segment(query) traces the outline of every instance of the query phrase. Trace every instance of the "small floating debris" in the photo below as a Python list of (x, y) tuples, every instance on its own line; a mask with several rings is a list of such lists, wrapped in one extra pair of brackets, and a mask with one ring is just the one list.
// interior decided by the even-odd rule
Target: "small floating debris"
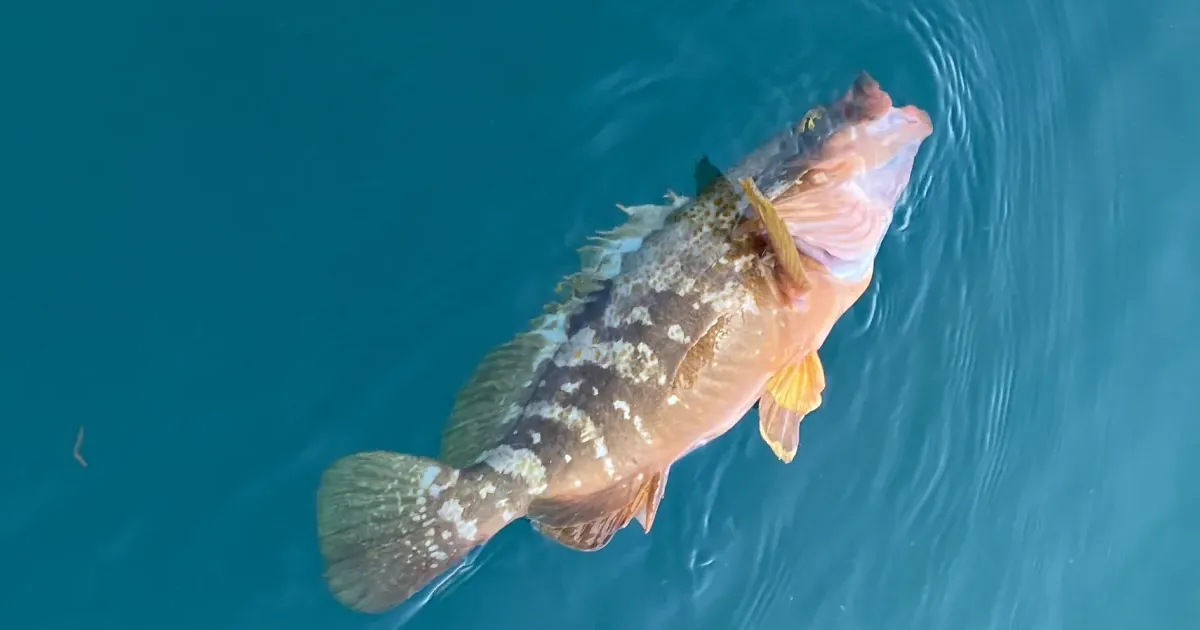
[(88, 464), (81, 453), (81, 449), (85, 433), (84, 428), (82, 425), (78, 431), (73, 451), (73, 455), (82, 467), (86, 468)]

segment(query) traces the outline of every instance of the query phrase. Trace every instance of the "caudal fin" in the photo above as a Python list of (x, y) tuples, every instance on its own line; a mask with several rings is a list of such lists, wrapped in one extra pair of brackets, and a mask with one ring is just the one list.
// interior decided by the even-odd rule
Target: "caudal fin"
[(385, 452), (363, 452), (340, 459), (325, 471), (318, 493), (318, 528), (321, 550), (327, 566), (326, 579), (335, 597), (348, 607), (361, 612), (379, 613), (398, 605), (462, 559), (476, 546), (486, 541), (518, 514), (514, 511), (525, 506), (509, 506), (504, 495), (489, 479), (465, 473), (428, 458)]

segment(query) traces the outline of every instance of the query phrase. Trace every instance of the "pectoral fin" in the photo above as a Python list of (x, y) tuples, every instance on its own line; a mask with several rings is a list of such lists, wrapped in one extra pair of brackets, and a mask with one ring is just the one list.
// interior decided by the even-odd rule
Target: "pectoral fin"
[(607, 545), (615, 535), (635, 518), (641, 523), (645, 532), (649, 532), (664, 493), (668, 469), (647, 476), (641, 486), (626, 505), (588, 521), (562, 526), (554, 526), (532, 519), (535, 529), (547, 537), (563, 545), (581, 551), (596, 551)]
[(808, 354), (798, 362), (790, 364), (772, 377), (759, 403), (760, 433), (777, 457), (786, 463), (790, 463), (796, 454), (800, 439), (800, 423), (807, 414), (819, 407), (825, 384), (823, 369), (816, 351)]
[(761, 192), (751, 178), (742, 178), (740, 183), (750, 203), (755, 209), (763, 226), (772, 249), (778, 258), (782, 269), (790, 281), (796, 285), (796, 290), (808, 289), (809, 281), (801, 261), (800, 254), (790, 233), (775, 207)]

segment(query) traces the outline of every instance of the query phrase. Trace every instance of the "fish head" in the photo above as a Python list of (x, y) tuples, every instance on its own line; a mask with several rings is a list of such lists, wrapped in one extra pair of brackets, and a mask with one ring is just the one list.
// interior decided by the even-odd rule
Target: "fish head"
[(858, 166), (853, 175), (856, 181), (871, 198), (892, 210), (909, 182), (917, 151), (934, 130), (928, 113), (912, 105), (896, 107), (888, 94), (882, 90), (878, 82), (864, 72), (857, 80), (841, 101), (835, 106), (840, 109), (836, 113), (841, 120), (840, 128), (833, 132), (811, 161), (815, 162), (850, 163), (843, 166)]
[(768, 144), (769, 158), (765, 152), (756, 166), (755, 180), (784, 222), (801, 252), (823, 264), (837, 277), (857, 281), (870, 272), (885, 233), (890, 226), (896, 206), (909, 183), (918, 149), (934, 130), (928, 113), (912, 105), (898, 107), (874, 79), (863, 73), (843, 97), (828, 107), (815, 108), (800, 122)]

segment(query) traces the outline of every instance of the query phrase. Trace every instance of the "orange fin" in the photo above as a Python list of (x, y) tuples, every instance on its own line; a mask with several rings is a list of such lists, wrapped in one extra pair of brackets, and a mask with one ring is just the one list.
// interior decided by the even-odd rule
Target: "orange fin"
[(669, 470), (669, 465), (662, 472), (651, 475), (639, 495), (645, 497), (641, 510), (636, 514), (636, 518), (643, 528), (644, 532), (649, 533), (652, 527), (657, 510), (665, 493), (665, 488)]
[(755, 209), (764, 228), (772, 249), (780, 261), (780, 265), (789, 279), (797, 285), (796, 289), (803, 290), (809, 288), (809, 281), (801, 261), (800, 254), (790, 233), (775, 207), (761, 192), (751, 178), (741, 178), (740, 183), (750, 203)]
[(618, 532), (625, 527), (635, 518), (642, 524), (644, 531), (649, 532), (659, 505), (664, 493), (668, 468), (661, 472), (649, 475), (638, 490), (624, 506), (588, 521), (568, 525), (556, 526), (534, 520), (533, 525), (539, 533), (565, 546), (581, 551), (596, 551), (607, 545)]
[(533, 520), (533, 525), (539, 533), (563, 545), (579, 551), (597, 551), (604, 547), (610, 542), (617, 532), (626, 526), (633, 517), (632, 513), (626, 509), (607, 514), (591, 521), (565, 526), (551, 526)]
[(800, 423), (807, 414), (819, 407), (822, 401), (821, 395), (825, 387), (823, 368), (815, 351), (807, 354), (798, 362), (789, 364), (773, 376), (759, 402), (760, 434), (780, 460), (789, 463), (794, 459), (800, 440)]

